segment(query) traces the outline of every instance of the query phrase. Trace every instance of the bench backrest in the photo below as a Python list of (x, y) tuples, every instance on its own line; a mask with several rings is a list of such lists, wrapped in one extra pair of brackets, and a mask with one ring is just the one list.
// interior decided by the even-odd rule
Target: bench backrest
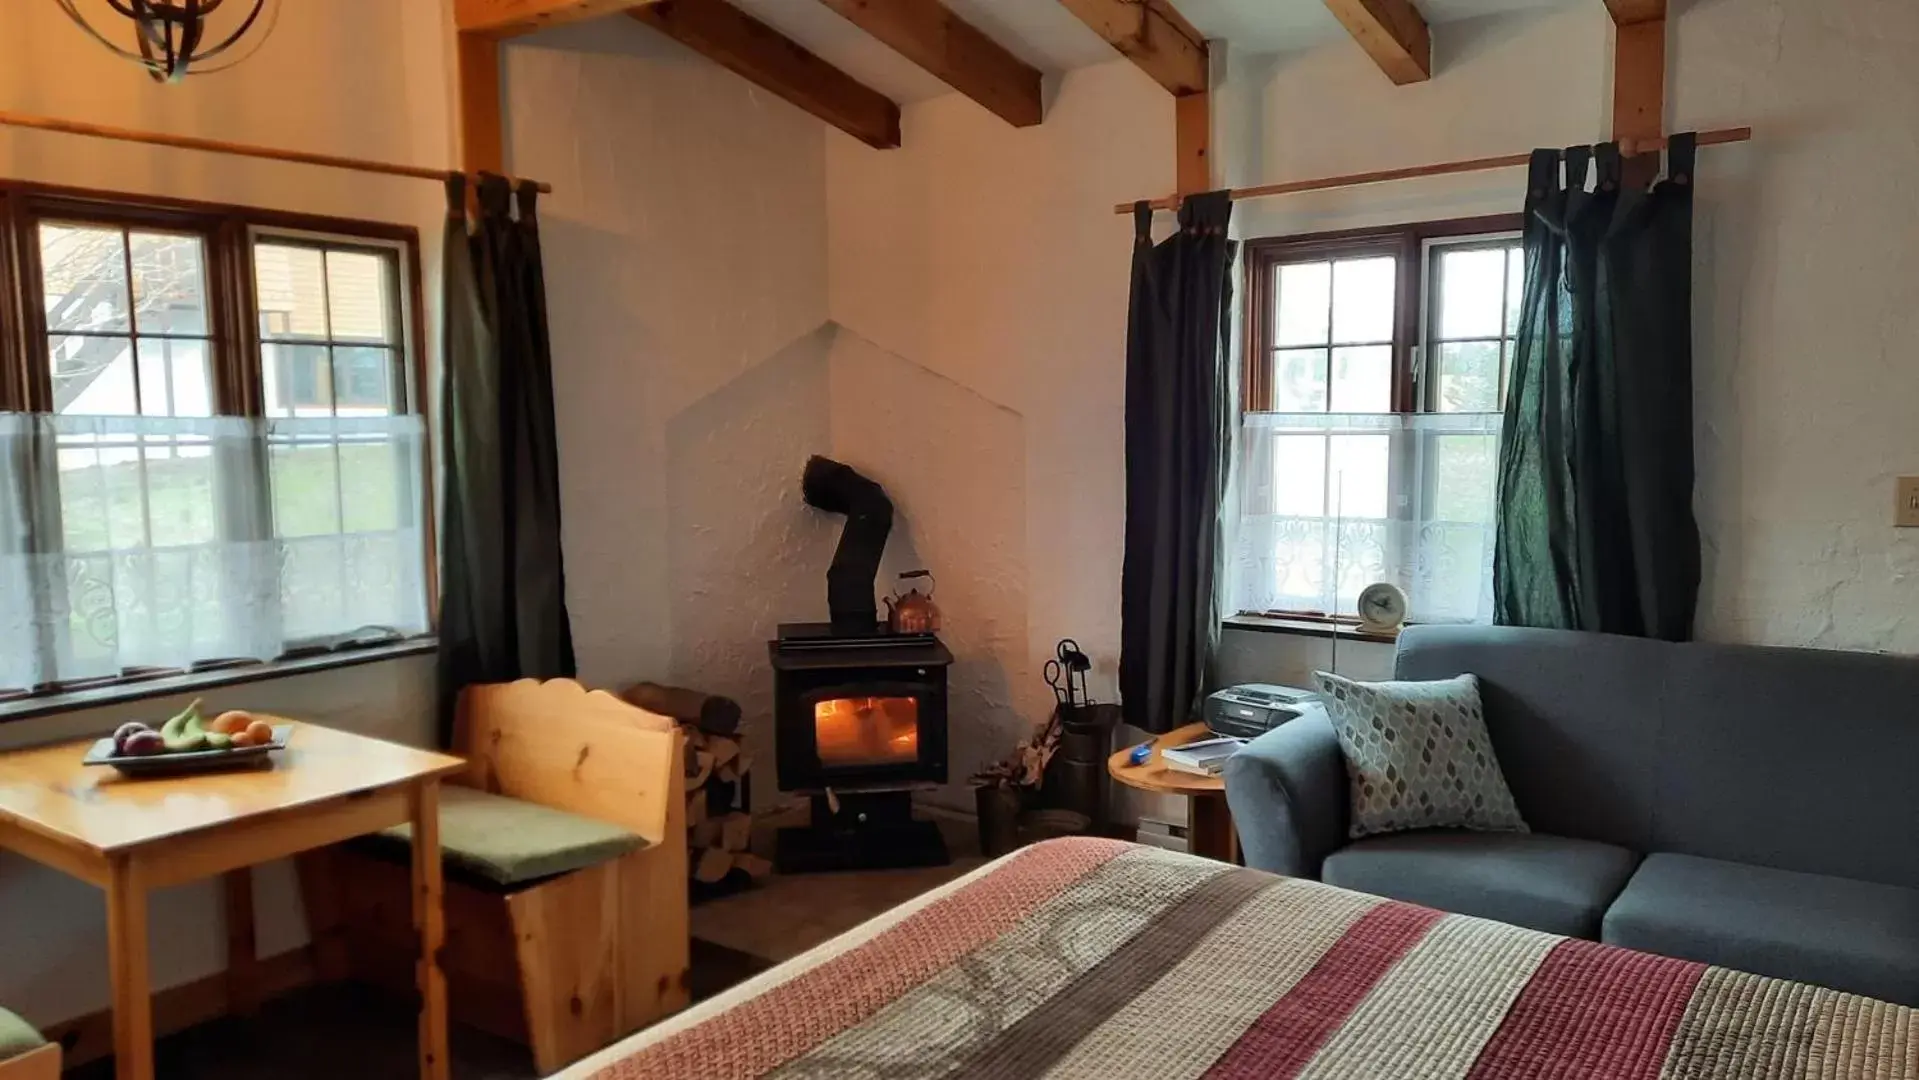
[(462, 692), (455, 725), (455, 747), (468, 758), (468, 768), (459, 781), (472, 787), (623, 826), (657, 844), (684, 831), (683, 737), (673, 720), (637, 708), (604, 691), (588, 691), (573, 679), (529, 680), (474, 686)]

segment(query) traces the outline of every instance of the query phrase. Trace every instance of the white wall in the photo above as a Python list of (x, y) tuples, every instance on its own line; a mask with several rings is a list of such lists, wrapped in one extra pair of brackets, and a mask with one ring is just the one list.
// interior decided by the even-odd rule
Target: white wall
[[(258, 54), (234, 70), (163, 87), (84, 37), (53, 4), (10, 2), (0, 14), (0, 110), (424, 165), (451, 162), (449, 73), (440, 4), (418, 0), (329, 0), (281, 4), (280, 25)], [(443, 199), (432, 183), (0, 128), (0, 177), (410, 224), (421, 229), (431, 298)], [(104, 911), (97, 890), (0, 853), (0, 1003), (45, 1024), (101, 1009), (107, 1004)], [(431, 737), (433, 663), (426, 656), (219, 690), (210, 699), (410, 741)], [(221, 969), (226, 949), (216, 886), (200, 884), (160, 892), (153, 900), (154, 984), (174, 986)], [(185, 703), (169, 699), (0, 725), (0, 749), (107, 731), (125, 718), (165, 716)], [(289, 868), (276, 864), (258, 874), (259, 934), (263, 955), (291, 949), (305, 937)]]

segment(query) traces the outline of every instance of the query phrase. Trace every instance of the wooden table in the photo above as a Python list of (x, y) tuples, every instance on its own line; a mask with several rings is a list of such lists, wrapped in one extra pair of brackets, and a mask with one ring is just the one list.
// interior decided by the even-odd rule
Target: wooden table
[(420, 992), (419, 1067), (422, 1080), (445, 1080), (448, 1074), (445, 984), (436, 959), (444, 936), (437, 814), (439, 778), (464, 769), (461, 759), (313, 725), (295, 725), (288, 748), (273, 755), (270, 767), (167, 778), (132, 779), (105, 767), (84, 768), (80, 763), (93, 739), (0, 754), (0, 846), (103, 888), (106, 892), (116, 1067), (119, 1080), (150, 1080), (154, 1076), (147, 909), (148, 891), (245, 868), (410, 821), (413, 825), (414, 919), (422, 952), (415, 968)]
[(1152, 739), (1153, 753), (1145, 763), (1135, 766), (1128, 763), (1133, 746), (1128, 746), (1110, 756), (1108, 765), (1111, 777), (1124, 785), (1151, 792), (1186, 796), (1188, 801), (1188, 843), (1191, 854), (1233, 863), (1239, 862), (1239, 850), (1236, 832), (1226, 800), (1224, 779), (1216, 776), (1204, 776), (1168, 768), (1161, 760), (1159, 751), (1212, 736), (1204, 723), (1193, 723)]

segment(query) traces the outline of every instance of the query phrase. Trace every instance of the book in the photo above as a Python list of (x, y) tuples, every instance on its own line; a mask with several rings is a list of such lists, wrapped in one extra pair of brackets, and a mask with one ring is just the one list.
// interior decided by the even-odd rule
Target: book
[(1160, 758), (1168, 769), (1206, 776), (1214, 776), (1223, 770), (1226, 761), (1246, 744), (1246, 740), (1232, 737), (1223, 737), (1203, 740), (1161, 750)]

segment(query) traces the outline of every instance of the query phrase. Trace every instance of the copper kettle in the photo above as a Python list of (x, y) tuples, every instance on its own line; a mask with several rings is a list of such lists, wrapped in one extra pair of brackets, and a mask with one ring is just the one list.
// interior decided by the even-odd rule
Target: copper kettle
[[(934, 633), (940, 629), (940, 610), (931, 597), (936, 583), (930, 571), (919, 569), (899, 574), (900, 588), (904, 593), (885, 598), (888, 611), (888, 629), (895, 633)], [(922, 578), (926, 579), (927, 589), (925, 593), (909, 586)]]

